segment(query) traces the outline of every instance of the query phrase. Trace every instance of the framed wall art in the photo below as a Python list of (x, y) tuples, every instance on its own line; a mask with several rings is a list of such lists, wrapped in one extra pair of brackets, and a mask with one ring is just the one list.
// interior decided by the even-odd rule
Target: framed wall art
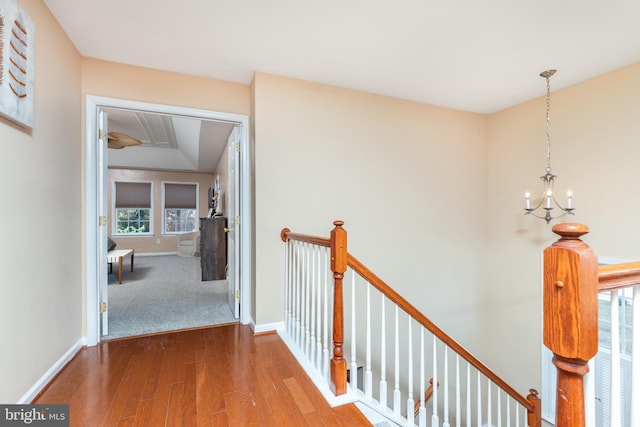
[(0, 0), (0, 115), (9, 119), (24, 127), (33, 128), (34, 88), (35, 28), (30, 18), (14, 0)]

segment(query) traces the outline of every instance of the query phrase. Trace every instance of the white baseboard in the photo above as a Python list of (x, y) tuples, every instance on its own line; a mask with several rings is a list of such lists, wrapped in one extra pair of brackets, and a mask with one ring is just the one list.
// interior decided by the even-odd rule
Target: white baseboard
[(35, 398), (47, 385), (66, 365), (81, 349), (83, 340), (79, 340), (67, 350), (63, 356), (54, 363), (49, 369), (27, 392), (16, 404), (30, 404)]
[(284, 322), (281, 328), (277, 329), (279, 336), (285, 343), (305, 372), (331, 407), (340, 406), (349, 403), (353, 403), (358, 400), (358, 395), (348, 387), (346, 394), (336, 397), (330, 389), (326, 379), (322, 375), (308, 359), (291, 338), (284, 328)]
[(178, 255), (177, 252), (173, 251), (175, 252), (163, 252), (143, 253), (135, 253), (135, 257), (139, 257), (158, 256), (162, 256), (171, 255), (176, 256)]
[(268, 332), (274, 332), (280, 329), (284, 329), (284, 322), (274, 322), (276, 323), (271, 323), (259, 325), (255, 325), (253, 322), (251, 325), (255, 335), (256, 334)]

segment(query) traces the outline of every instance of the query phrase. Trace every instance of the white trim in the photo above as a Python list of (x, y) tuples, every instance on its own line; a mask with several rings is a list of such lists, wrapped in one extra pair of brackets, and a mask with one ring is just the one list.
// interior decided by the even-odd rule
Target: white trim
[(241, 220), (240, 231), (240, 289), (241, 293), (240, 322), (246, 325), (249, 321), (251, 268), (251, 237), (252, 233), (251, 194), (252, 189), (250, 175), (249, 119), (247, 115), (141, 102), (130, 100), (87, 95), (85, 105), (85, 145), (86, 149), (85, 164), (85, 192), (86, 214), (85, 228), (86, 298), (86, 325), (87, 335), (85, 339), (88, 346), (96, 345), (100, 341), (99, 320), (99, 284), (97, 247), (98, 213), (97, 200), (98, 194), (96, 170), (97, 158), (97, 108), (121, 108), (194, 117), (235, 123), (240, 126), (240, 186), (239, 190), (241, 195), (239, 214)]
[(601, 265), (610, 265), (628, 263), (632, 262), (634, 261), (623, 259), (610, 258), (602, 257), (598, 257), (598, 264)]
[(326, 379), (323, 376), (289, 336), (284, 328), (284, 323), (281, 323), (281, 327), (277, 331), (277, 333), (302, 367), (308, 377), (309, 377), (331, 407), (341, 406), (342, 405), (355, 402), (359, 400), (359, 396), (351, 387), (347, 387), (346, 394), (336, 397), (330, 389)]
[(164, 252), (144, 253), (135, 253), (135, 258), (142, 257), (152, 257), (156, 256), (177, 255), (177, 254), (176, 250), (172, 252)]
[(67, 364), (81, 349), (83, 341), (79, 340), (68, 349), (59, 360), (55, 362), (47, 371), (29, 390), (26, 394), (21, 397), (17, 404), (29, 404)]
[(284, 322), (277, 322), (275, 323), (271, 323), (259, 325), (252, 324), (252, 328), (255, 334), (270, 332), (274, 332), (281, 329), (284, 329)]

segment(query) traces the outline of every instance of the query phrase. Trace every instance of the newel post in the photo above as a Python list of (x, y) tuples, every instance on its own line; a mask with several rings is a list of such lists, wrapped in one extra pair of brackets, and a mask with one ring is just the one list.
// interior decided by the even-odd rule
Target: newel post
[(588, 226), (580, 224), (565, 223), (555, 225), (551, 230), (562, 237), (544, 251), (544, 295), (543, 299), (544, 323), (544, 344), (554, 353), (553, 362), (557, 368), (556, 427), (580, 427), (585, 425), (584, 376), (589, 370), (587, 362), (596, 355), (598, 347), (598, 308), (597, 303), (598, 281), (598, 262), (596, 253), (585, 243), (579, 237), (589, 232)]
[(330, 365), (331, 387), (332, 392), (337, 396), (346, 393), (347, 381), (347, 364), (344, 354), (343, 346), (344, 340), (343, 288), (343, 278), (347, 268), (347, 232), (342, 227), (344, 221), (334, 221), (334, 228), (331, 232), (331, 269), (333, 273), (334, 281), (333, 339), (334, 344), (333, 355)]

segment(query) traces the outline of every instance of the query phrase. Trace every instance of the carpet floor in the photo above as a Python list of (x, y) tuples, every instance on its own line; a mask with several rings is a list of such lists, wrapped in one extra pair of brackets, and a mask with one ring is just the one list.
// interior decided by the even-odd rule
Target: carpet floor
[(113, 273), (109, 274), (108, 301), (109, 334), (103, 339), (109, 339), (227, 323), (236, 321), (227, 300), (228, 285), (226, 281), (201, 281), (200, 257), (170, 256), (135, 256), (133, 273), (126, 261), (123, 267), (123, 283), (118, 285), (117, 274), (117, 266), (114, 264)]

